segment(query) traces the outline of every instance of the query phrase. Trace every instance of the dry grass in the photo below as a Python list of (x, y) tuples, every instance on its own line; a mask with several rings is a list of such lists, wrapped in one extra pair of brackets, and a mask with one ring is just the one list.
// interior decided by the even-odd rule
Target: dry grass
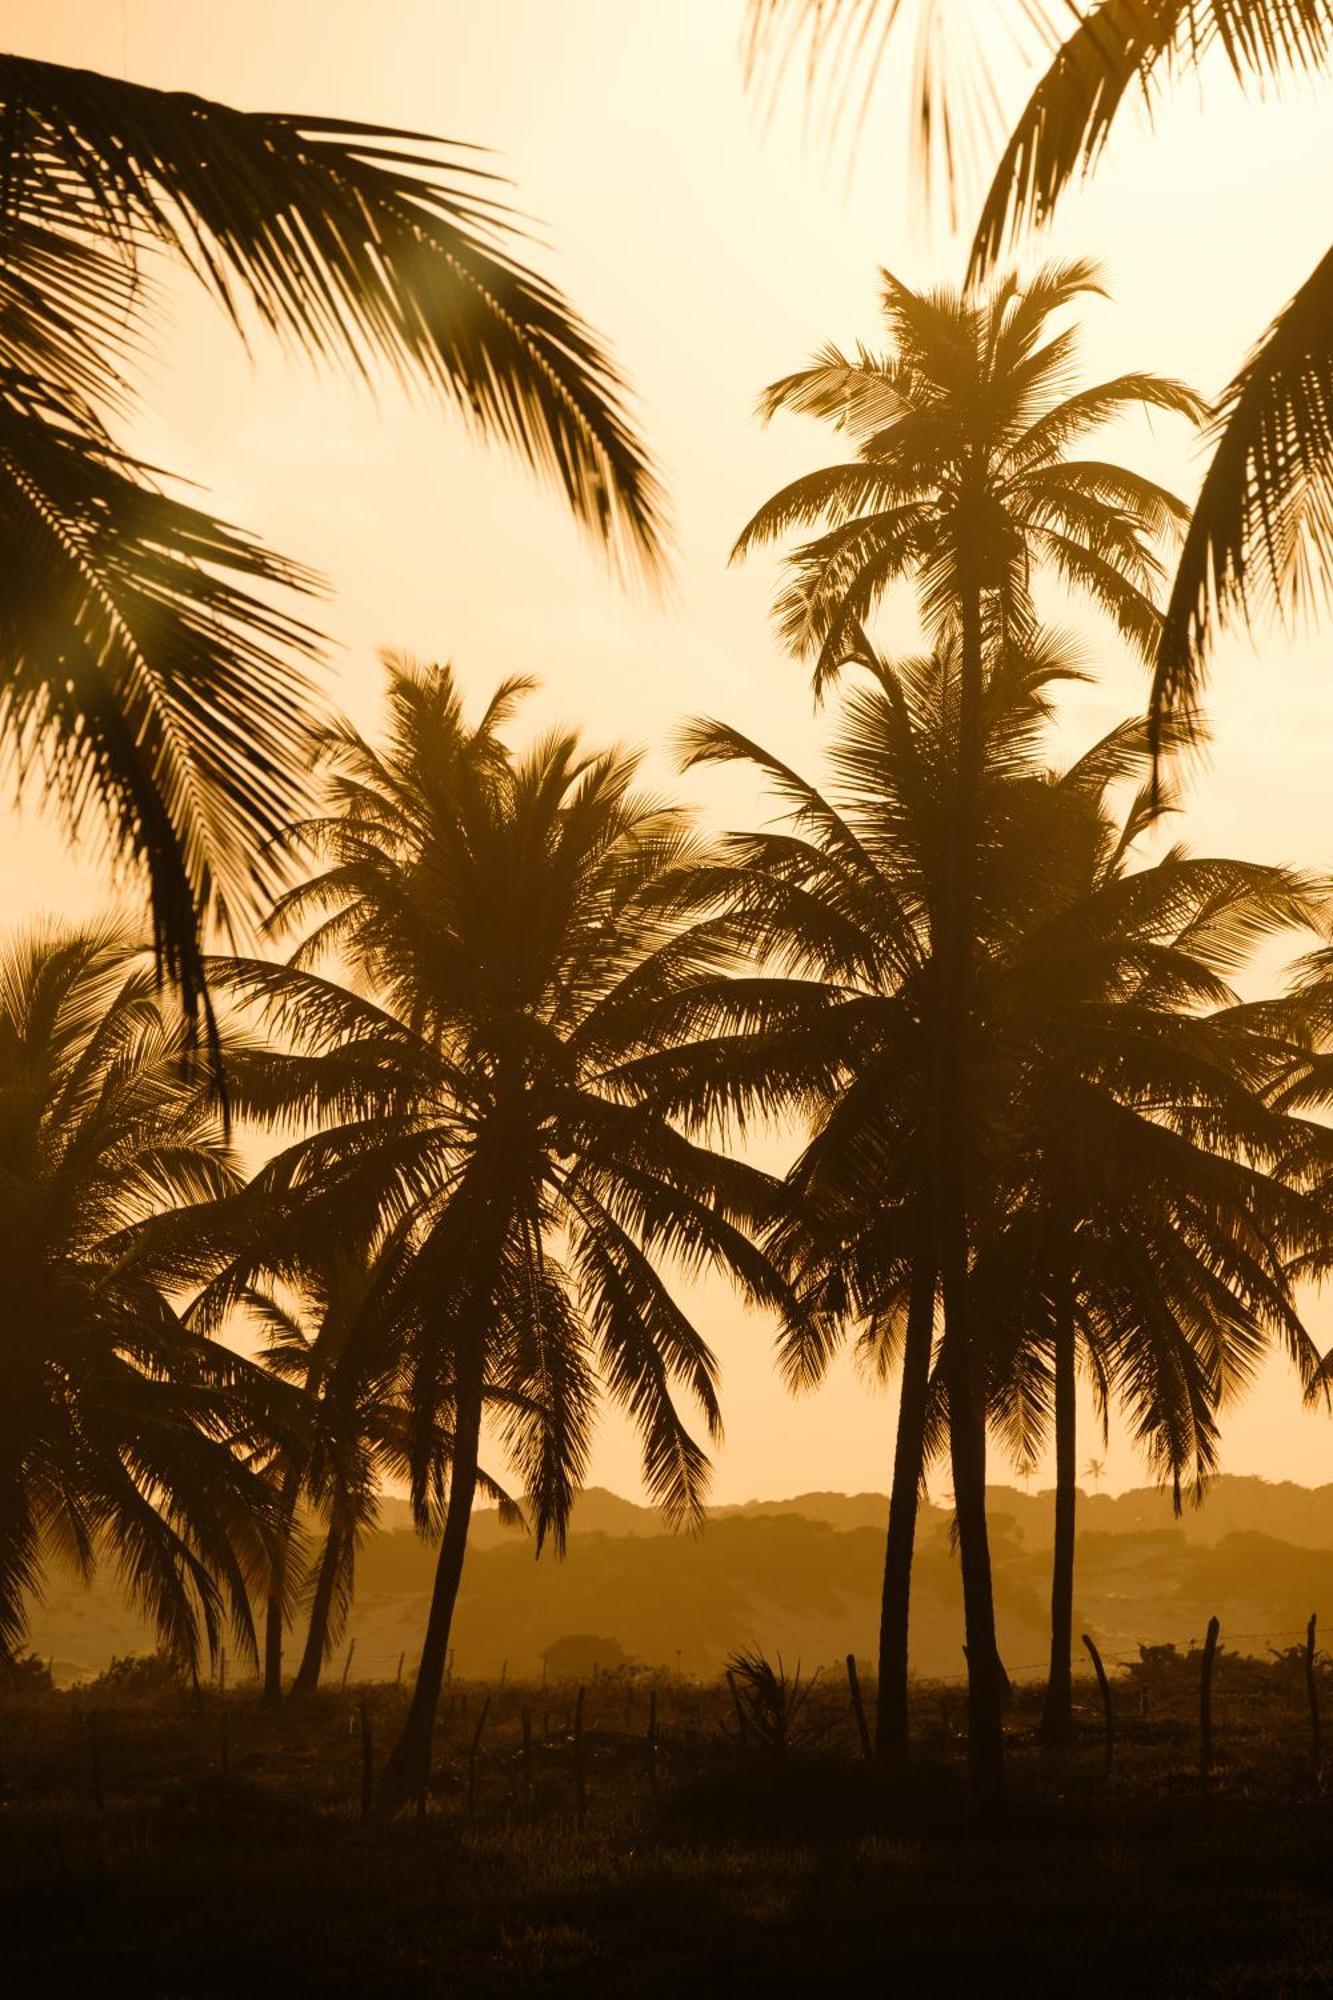
[[(331, 1691), (277, 1719), (263, 1714), (253, 1690), (12, 1696), (0, 1704), (0, 1854), (10, 1991), (163, 1996), (230, 1994), (634, 1994), (938, 1992), (1251, 1994), (1333, 1988), (1333, 1823), (1309, 1764), (1304, 1689), (1284, 1666), (1222, 1658), (1216, 1679), (1216, 1772), (1199, 1777), (1195, 1664), (1169, 1661), (1130, 1687), (1121, 1679), (1117, 1775), (1106, 1788), (1091, 1699), (1078, 1744), (1061, 1758), (1034, 1747), (1035, 1697), (1021, 1693), (1010, 1718), (1014, 1808), (1003, 1835), (984, 1839), (971, 1824), (963, 1778), (960, 1690), (917, 1689), (918, 1760), (910, 1783), (886, 1798), (860, 1759), (844, 1681), (827, 1670), (809, 1698), (810, 1748), (775, 1756), (740, 1748), (727, 1685), (664, 1683), (658, 1689), (661, 1754), (656, 1788), (647, 1760), (647, 1688), (609, 1679), (587, 1690), (587, 1809), (580, 1826), (575, 1805), (571, 1688), (460, 1687), (446, 1699), (426, 1820), (362, 1826), (360, 1690)], [(378, 1759), (386, 1751), (404, 1696), (391, 1687), (365, 1691)], [(484, 1696), (490, 1696), (473, 1816), (467, 1810), (467, 1751)], [(521, 1711), (528, 1707), (535, 1742), (530, 1767), (522, 1756)]]

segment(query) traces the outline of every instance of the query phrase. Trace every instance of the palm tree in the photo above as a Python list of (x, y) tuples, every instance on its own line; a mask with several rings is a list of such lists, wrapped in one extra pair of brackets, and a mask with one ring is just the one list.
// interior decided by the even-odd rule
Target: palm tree
[(1105, 1474), (1106, 1466), (1105, 1461), (1095, 1457), (1089, 1459), (1084, 1475), (1092, 1480), (1095, 1495), (1100, 1492), (1100, 1480)]
[[(683, 872), (674, 890), (679, 906), (697, 914), (696, 944), (724, 957), (721, 971), (661, 1000), (653, 1022), (658, 1043), (632, 1065), (633, 1079), (672, 1112), (713, 1135), (766, 1116), (801, 1119), (810, 1136), (788, 1177), (793, 1199), (771, 1229), (767, 1246), (800, 1294), (804, 1312), (783, 1334), (782, 1365), (794, 1386), (816, 1382), (853, 1325), (863, 1357), (882, 1376), (899, 1366), (901, 1384), (883, 1577), (878, 1673), (877, 1752), (895, 1767), (908, 1751), (908, 1604), (939, 1301), (934, 1144), (936, 928), (949, 871), (960, 669), (956, 644), (927, 659), (888, 664), (868, 654), (829, 751), (832, 783), (820, 789), (739, 732), (714, 723), (694, 726), (686, 739), (691, 759), (741, 761), (757, 769), (785, 808), (785, 823), (770, 832), (731, 836), (717, 859)], [(1030, 653), (993, 657), (985, 704), (977, 900), (977, 953), (995, 955), (1029, 920), (1034, 884), (1051, 874), (1051, 821), (1042, 773), (1035, 757), (1050, 684), (1072, 669), (1066, 651), (1047, 640)], [(972, 1091), (982, 1091), (982, 1045), (973, 1048)]]
[(377, 362), (445, 397), (482, 435), (500, 440), (556, 485), (597, 539), (651, 568), (662, 550), (662, 496), (626, 413), (621, 382), (603, 347), (554, 288), (517, 260), (515, 228), (489, 174), (466, 149), (356, 123), (257, 113), (15, 55), (1, 55), (0, 82), (0, 530), (9, 581), (0, 606), (0, 721), (16, 759), (42, 749), (69, 821), (94, 809), (150, 887), (156, 955), (191, 1009), (207, 1005), (199, 957), (200, 923), (247, 913), (274, 881), (264, 854), (301, 802), (314, 633), (279, 605), (274, 592), (311, 589), (311, 575), (174, 495), (115, 441), (113, 425), (131, 398), (127, 375), (150, 330), (155, 296), (140, 267), (165, 252), (201, 281), (244, 337), (259, 325), (296, 349), (370, 380)]
[(201, 1087), (182, 1080), (183, 1028), (168, 1024), (153, 997), (153, 975), (126, 930), (110, 924), (77, 931), (42, 930), (12, 937), (0, 958), (0, 1209), (9, 1331), (0, 1358), (0, 1649), (11, 1656), (26, 1628), (26, 1605), (51, 1554), (89, 1574), (98, 1556), (110, 1556), (124, 1585), (174, 1653), (193, 1664), (203, 1638), (212, 1652), (228, 1615), (241, 1645), (254, 1649), (249, 1592), (268, 1570), (271, 1497), (263, 1467), (291, 1412), (254, 1366), (186, 1328), (167, 1299), (194, 1278), (196, 1217), (238, 1185), (236, 1171)]
[[(410, 1409), (403, 1392), (400, 1358), (372, 1308), (381, 1289), (410, 1254), (409, 1233), (401, 1227), (378, 1245), (351, 1236), (324, 1250), (315, 1264), (299, 1239), (294, 1258), (284, 1261), (263, 1209), (246, 1191), (230, 1208), (230, 1230), (250, 1243), (213, 1278), (189, 1309), (189, 1324), (210, 1332), (239, 1307), (265, 1336), (264, 1366), (300, 1392), (305, 1423), (292, 1432), (275, 1468), (279, 1492), (275, 1556), (266, 1594), (263, 1695), (266, 1707), (281, 1706), (284, 1631), (297, 1595), (309, 1600), (307, 1634), (291, 1692), (305, 1695), (317, 1688), (323, 1665), (339, 1638), (353, 1597), (358, 1546), (377, 1524), (383, 1482), (410, 1477)], [(504, 1517), (522, 1520), (506, 1494), (480, 1469), (477, 1484)], [(451, 1440), (441, 1435), (431, 1484), (435, 1493), (443, 1492)], [(308, 1548), (297, 1518), (301, 1509), (314, 1512), (321, 1532)]]
[(1185, 523), (1184, 506), (1159, 485), (1111, 463), (1068, 456), (1072, 447), (1116, 414), (1156, 407), (1198, 419), (1203, 407), (1182, 385), (1137, 373), (1068, 394), (1076, 336), (1051, 322), (1096, 282), (1091, 266), (1048, 266), (1026, 285), (1006, 276), (985, 293), (915, 292), (885, 273), (884, 307), (891, 345), (884, 355), (827, 348), (810, 368), (771, 385), (760, 402), (765, 417), (787, 408), (821, 417), (852, 442), (852, 456), (786, 486), (756, 514), (737, 541), (737, 555), (801, 527), (824, 528), (787, 557), (791, 577), (776, 603), (780, 629), (791, 651), (811, 660), (817, 689), (848, 659), (865, 655), (864, 624), (894, 582), (912, 582), (934, 643), (957, 640), (957, 717), (947, 865), (934, 918), (933, 1216), (950, 1382), (951, 1441), (966, 1603), (972, 1770), (979, 1792), (997, 1802), (1003, 1791), (1001, 1699), (984, 1509), (984, 1432), (973, 1391), (968, 1316), (968, 1191), (977, 1143), (963, 1084), (968, 1071), (987, 650), (1029, 643), (1036, 627), (1031, 585), (1042, 568), (1107, 612), (1129, 645), (1147, 660), (1156, 653), (1160, 622), (1153, 595), (1163, 575), (1157, 548)]
[[(346, 726), (331, 734), (331, 813), (299, 830), (325, 867), (280, 904), (277, 921), (306, 930), (290, 965), (237, 960), (219, 970), (228, 987), (291, 1044), (291, 1054), (256, 1052), (231, 1064), (238, 1108), (248, 1115), (323, 1127), (277, 1155), (256, 1181), (277, 1244), (327, 1241), (370, 1216), (404, 1232), (405, 1256), (374, 1298), (373, 1319), (399, 1354), (410, 1418), (407, 1456), (418, 1522), (430, 1527), (443, 1433), (448, 1441), (448, 1493), (423, 1654), (404, 1731), (384, 1773), (380, 1796), (391, 1811), (424, 1782), (477, 1481), (483, 1416), (489, 1403), (531, 1508), (539, 1546), (549, 1533), (559, 1549), (588, 1448), (600, 1380), (642, 1433), (646, 1485), (673, 1524), (700, 1520), (707, 1460), (674, 1403), (676, 1384), (693, 1397), (711, 1434), (720, 1434), (713, 1355), (658, 1273), (658, 1260), (731, 1269), (752, 1299), (784, 1305), (784, 1292), (749, 1238), (775, 1199), (771, 1178), (693, 1145), (612, 1072), (642, 1046), (645, 1009), (699, 966), (653, 900), (659, 875), (695, 852), (682, 814), (635, 793), (636, 760), (614, 752), (584, 755), (571, 735), (553, 733), (519, 756), (498, 735), (526, 683), (506, 682), (475, 729), (466, 726), (452, 673), (392, 662), (388, 745), (381, 754)], [(343, 988), (315, 969), (332, 953), (355, 970), (366, 994)]]
[[(1259, 338), (1218, 400), (1213, 451), (1174, 576), (1155, 665), (1153, 718), (1196, 702), (1213, 633), (1233, 612), (1247, 618), (1269, 598), (1298, 609), (1325, 588), (1333, 561), (1333, 249), (1329, 250)], [(1137, 97), (1153, 106), (1166, 83), (1208, 61), (1224, 61), (1238, 81), (1264, 91), (1327, 69), (1333, 61), (1333, 9), (1326, 0), (1099, 0), (1084, 8), (1059, 0), (1003, 0), (988, 13), (1012, 56), (1015, 30), (1029, 59), (1042, 54), (1042, 72), (1000, 154), (976, 229), (971, 262), (974, 277), (988, 271), (1025, 222), (1048, 220), (1067, 186), (1093, 171), (1122, 106)], [(863, 97), (899, 25), (901, 0), (750, 0), (751, 63), (807, 40), (811, 66), (831, 78), (834, 110), (843, 108), (854, 85)], [(969, 154), (991, 149), (996, 98), (974, 9), (969, 7), (966, 39), (948, 47), (933, 0), (926, 0), (914, 84), (921, 156), (941, 162), (951, 187)]]
[(312, 1560), (310, 1640), (297, 1685), (314, 1687), (328, 1645), (334, 1643), (351, 1594), (357, 1541), (376, 1522), (380, 1454), (398, 1414), (383, 1358), (373, 1343), (357, 1342), (360, 1313), (372, 1284), (373, 1266), (361, 1243), (336, 1245), (318, 1268), (299, 1270), (299, 1288), (259, 1284), (253, 1258), (242, 1257), (211, 1280), (188, 1311), (189, 1324), (210, 1333), (239, 1305), (264, 1337), (263, 1363), (278, 1380), (291, 1384), (301, 1397), (305, 1423), (290, 1439), (274, 1469), (278, 1488), (278, 1516), (273, 1563), (266, 1588), (263, 1693), (265, 1706), (279, 1707), (282, 1699), (283, 1638), (302, 1550), (297, 1514), (303, 1500), (327, 1514), (324, 1546)]
[[(1143, 767), (1148, 731), (1132, 723), (1102, 741), (1055, 786), (1076, 809), (1063, 843), (1077, 863), (1005, 962), (985, 969), (979, 1009), (987, 1036), (1008, 1042), (1016, 1055), (1005, 1113), (1019, 1140), (1006, 1167), (1005, 1217), (973, 1267), (1002, 1380), (1000, 1399), (1016, 1455), (1030, 1456), (1051, 1415), (1057, 1447), (1051, 1666), (1042, 1734), (1063, 1742), (1072, 1727), (1071, 1653), (1076, 1489), (1076, 1379), (1080, 1347), (1101, 1401), (1121, 1400), (1158, 1476), (1201, 1486), (1215, 1465), (1216, 1412), (1243, 1384), (1273, 1336), (1284, 1341), (1308, 1386), (1319, 1361), (1293, 1304), (1289, 1262), (1309, 1245), (1315, 1221), (1301, 1193), (1286, 1182), (1293, 1160), (1311, 1145), (1266, 1099), (1272, 1080), (1290, 1070), (1293, 1045), (1261, 1008), (1239, 1008), (1228, 981), (1258, 941), (1318, 921), (1321, 903), (1313, 888), (1284, 870), (1172, 851), (1152, 867), (1133, 866), (1136, 838), (1156, 817), (1144, 792), (1122, 825), (1107, 804), (1106, 790)], [(1007, 1362), (999, 1359), (1007, 1330), (1014, 1338)]]

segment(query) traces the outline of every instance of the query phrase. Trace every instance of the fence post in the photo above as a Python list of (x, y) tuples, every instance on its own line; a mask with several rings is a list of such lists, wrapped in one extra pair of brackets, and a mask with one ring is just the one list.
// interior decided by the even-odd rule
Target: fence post
[(1105, 1777), (1109, 1781), (1112, 1773), (1114, 1750), (1114, 1715), (1111, 1689), (1099, 1651), (1091, 1635), (1084, 1633), (1082, 1637), (1082, 1642), (1091, 1659), (1101, 1696), (1104, 1719), (1104, 1765)]
[(340, 1688), (346, 1688), (350, 1668), (355, 1650), (356, 1641), (353, 1637), (349, 1643), (343, 1666), (340, 1684)]
[(225, 1693), (226, 1683), (227, 1652), (224, 1645), (219, 1652), (219, 1693)]
[(480, 1741), (488, 1713), (490, 1698), (488, 1694), (483, 1700), (471, 1740), (468, 1764), (468, 1818), (473, 1818), (475, 1814), (476, 1794), (476, 1777), (477, 1761)]
[(230, 1764), (229, 1723), (228, 1712), (223, 1708), (220, 1721), (219, 1753), (221, 1778), (225, 1781), (229, 1780)]
[(586, 1688), (580, 1683), (577, 1695), (574, 1719), (574, 1768), (577, 1816), (580, 1827), (583, 1823), (586, 1798), (584, 1759), (584, 1715)]
[(1310, 1716), (1312, 1774), (1317, 1782), (1319, 1776), (1321, 1751), (1321, 1729), (1318, 1690), (1315, 1667), (1316, 1659), (1316, 1634), (1317, 1614), (1311, 1613), (1307, 1627), (1305, 1657), (1305, 1673)]
[(405, 1659), (405, 1650), (399, 1654), (395, 1679), (395, 1685), (401, 1685), (402, 1678)]
[(647, 1751), (650, 1788), (656, 1794), (658, 1769), (657, 1752), (658, 1745), (657, 1730), (657, 1691), (655, 1683), (650, 1690), (647, 1736)]
[(373, 1739), (372, 1724), (366, 1693), (362, 1692), (360, 1699), (361, 1745), (362, 1755), (361, 1819), (363, 1825), (369, 1824), (372, 1815), (373, 1799)]
[(851, 1703), (857, 1727), (860, 1744), (865, 1761), (869, 1763), (873, 1761), (873, 1751), (863, 1703), (854, 1653), (850, 1652), (846, 1656), (846, 1666)]
[(1213, 1674), (1220, 1627), (1219, 1619), (1215, 1615), (1210, 1618), (1205, 1639), (1201, 1668), (1200, 1701), (1201, 1759), (1202, 1772), (1206, 1776), (1211, 1769), (1213, 1752), (1211, 1695)]

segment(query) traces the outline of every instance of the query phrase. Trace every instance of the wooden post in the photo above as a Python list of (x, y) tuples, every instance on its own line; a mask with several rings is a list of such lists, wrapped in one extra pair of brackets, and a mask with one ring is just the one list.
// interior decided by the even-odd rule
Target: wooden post
[(657, 1690), (655, 1685), (650, 1689), (647, 1741), (648, 1770), (651, 1790), (656, 1794), (658, 1773), (657, 1700)]
[(873, 1762), (873, 1750), (865, 1713), (854, 1654), (849, 1652), (846, 1657), (846, 1665), (851, 1703), (864, 1759), (868, 1763)]
[(219, 1693), (225, 1693), (226, 1687), (226, 1679), (227, 1657), (225, 1645), (219, 1649)]
[(521, 1711), (522, 1749), (522, 1763), (525, 1803), (531, 1808), (533, 1777), (532, 1750), (532, 1729), (530, 1712), (528, 1706), (524, 1704)]
[(446, 1686), (452, 1686), (454, 1674), (454, 1666), (455, 1652), (451, 1646), (448, 1655), (446, 1673)]
[(748, 1726), (732, 1669), (726, 1669), (726, 1679), (732, 1698), (734, 1710), (737, 1718), (740, 1744), (743, 1750), (748, 1747)]
[(1318, 1691), (1315, 1667), (1316, 1663), (1316, 1636), (1317, 1614), (1311, 1613), (1307, 1626), (1305, 1656), (1305, 1674), (1311, 1726), (1311, 1762), (1312, 1774), (1317, 1781), (1320, 1771), (1321, 1747), (1321, 1730)]
[(224, 1708), (221, 1715), (219, 1745), (220, 1775), (225, 1782), (229, 1779), (230, 1766), (229, 1721), (227, 1710)]
[(499, 1680), (499, 1688), (502, 1692), (506, 1684), (507, 1673), (507, 1658), (502, 1661), (502, 1665)]
[(372, 1724), (366, 1693), (362, 1692), (360, 1699), (361, 1745), (362, 1755), (361, 1821), (363, 1825), (368, 1825), (372, 1817), (373, 1797), (373, 1739)]
[(395, 1685), (401, 1685), (405, 1658), (405, 1651), (400, 1653), (398, 1660), (395, 1681)]
[(1202, 1655), (1200, 1694), (1201, 1768), (1205, 1777), (1211, 1769), (1213, 1752), (1211, 1695), (1213, 1674), (1220, 1627), (1219, 1619), (1214, 1615), (1209, 1621)]
[(356, 1640), (353, 1636), (349, 1643), (343, 1666), (340, 1685), (342, 1689), (346, 1688), (350, 1667), (354, 1656)]
[(89, 1729), (92, 1788), (95, 1806), (98, 1813), (104, 1812), (105, 1806), (102, 1764), (102, 1743), (99, 1711), (94, 1710), (88, 1715)]
[(471, 1740), (468, 1765), (468, 1815), (470, 1820), (475, 1815), (476, 1795), (476, 1775), (479, 1746), (489, 1707), (489, 1694), (483, 1700)]
[(1099, 1651), (1091, 1636), (1085, 1633), (1082, 1637), (1082, 1642), (1091, 1659), (1098, 1684), (1102, 1702), (1104, 1719), (1104, 1766), (1105, 1776), (1108, 1782), (1112, 1774), (1114, 1751), (1114, 1715), (1111, 1689)]
[(581, 1683), (577, 1695), (574, 1719), (574, 1767), (576, 1802), (578, 1822), (582, 1826), (586, 1801), (584, 1758), (584, 1713), (586, 1690)]

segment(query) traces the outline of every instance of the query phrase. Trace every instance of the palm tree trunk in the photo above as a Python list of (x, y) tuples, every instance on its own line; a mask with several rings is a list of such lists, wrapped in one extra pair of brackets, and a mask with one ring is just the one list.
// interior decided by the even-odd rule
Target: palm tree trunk
[(296, 1503), (300, 1485), (300, 1471), (296, 1466), (289, 1466), (284, 1475), (281, 1491), (281, 1521), (266, 1603), (264, 1662), (263, 1706), (276, 1709), (281, 1707), (283, 1697), (282, 1680), (286, 1582), (293, 1532)]
[(921, 1251), (914, 1265), (904, 1346), (900, 1401), (885, 1553), (879, 1639), (876, 1756), (883, 1768), (902, 1768), (909, 1749), (908, 1676), (910, 1589), (923, 1456), (933, 1338), (936, 1279), (933, 1251)]
[(1072, 1732), (1072, 1628), (1076, 1511), (1076, 1332), (1072, 1300), (1067, 1286), (1060, 1302), (1054, 1338), (1054, 1413), (1056, 1456), (1056, 1482), (1051, 1604), (1051, 1649), (1047, 1690), (1040, 1732), (1043, 1741), (1054, 1746), (1067, 1742)]
[[(1003, 1728), (1003, 1680), (997, 1644), (985, 1498), (986, 1454), (984, 1411), (978, 1407), (967, 1345), (966, 1314), (950, 1313), (946, 1290), (946, 1361), (949, 1401), (950, 1447), (963, 1593), (968, 1682), (969, 1770), (975, 1799), (984, 1812), (993, 1815), (1003, 1810), (1005, 1791)], [(953, 1331), (963, 1321), (962, 1339)]]
[(393, 1814), (410, 1801), (428, 1778), (436, 1714), (448, 1656), (452, 1620), (461, 1582), (477, 1480), (482, 1393), (480, 1357), (470, 1383), (460, 1381), (448, 1501), (423, 1649), (406, 1723), (380, 1781), (379, 1802), (381, 1813)]
[(943, 924), (937, 1070), (939, 1277), (944, 1310), (951, 1455), (963, 1586), (969, 1691), (969, 1765), (974, 1795), (983, 1810), (993, 1815), (1002, 1811), (1005, 1791), (1001, 1673), (997, 1647), (985, 1501), (985, 1408), (977, 1404), (974, 1335), (970, 1305), (970, 1253), (975, 1107), (969, 1102), (976, 916), (976, 870), (984, 752), (983, 707), (984, 685), (983, 612), (978, 533), (961, 506), (958, 515), (960, 678), (957, 785)]
[(305, 1646), (300, 1664), (292, 1686), (292, 1695), (312, 1693), (317, 1689), (324, 1661), (328, 1651), (328, 1637), (339, 1570), (343, 1559), (343, 1538), (335, 1523), (331, 1520), (313, 1594)]

